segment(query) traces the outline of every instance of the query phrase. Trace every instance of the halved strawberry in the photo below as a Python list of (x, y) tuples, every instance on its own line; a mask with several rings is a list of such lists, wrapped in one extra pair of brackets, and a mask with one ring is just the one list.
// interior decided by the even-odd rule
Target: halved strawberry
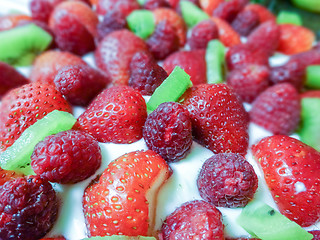
[(0, 151), (4, 151), (8, 147), (12, 145), (17, 138), (21, 135), (23, 131), (38, 120), (41, 119), (51, 111), (56, 110), (71, 112), (71, 108), (60, 92), (56, 90), (54, 86), (52, 85), (37, 83), (31, 83), (12, 90), (3, 97), (0, 112)]
[(320, 218), (320, 180), (319, 176), (320, 166), (320, 153), (311, 147), (295, 139), (288, 136), (279, 135), (275, 135), (263, 139), (252, 147), (253, 155), (262, 168), (266, 182), (277, 205), (278, 205), (280, 212), (303, 227), (309, 226), (317, 222)]
[(285, 54), (290, 55), (299, 53), (304, 52), (311, 49), (316, 37), (314, 33), (310, 30), (302, 26), (299, 26), (291, 24), (281, 24), (280, 26), (279, 24), (280, 30), (280, 38), (279, 45), (277, 50), (282, 53)]
[(224, 45), (228, 47), (230, 47), (241, 43), (240, 36), (231, 26), (229, 23), (219, 18), (215, 17), (211, 17), (212, 20), (217, 24), (219, 32), (219, 38)]
[(88, 230), (91, 236), (122, 235), (135, 236), (139, 235), (148, 236), (155, 234), (155, 229), (154, 229), (157, 195), (160, 188), (163, 184), (171, 175), (171, 171), (169, 167), (161, 156), (151, 150), (139, 151), (131, 152), (122, 156), (110, 163), (108, 167), (99, 178), (86, 188), (83, 199), (83, 207)]

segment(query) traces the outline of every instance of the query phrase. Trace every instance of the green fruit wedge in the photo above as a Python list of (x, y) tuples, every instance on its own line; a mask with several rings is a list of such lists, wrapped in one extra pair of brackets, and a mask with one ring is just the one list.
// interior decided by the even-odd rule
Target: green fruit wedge
[(154, 31), (155, 27), (155, 23), (153, 14), (151, 11), (145, 10), (134, 10), (127, 18), (127, 22), (130, 29), (136, 35), (143, 39), (147, 39)]
[(82, 239), (85, 240), (156, 240), (156, 238), (152, 237), (136, 236), (128, 236), (112, 235), (114, 236), (110, 236), (100, 237), (100, 236), (88, 238)]
[(290, 220), (286, 217), (275, 210), (268, 205), (260, 201), (254, 200), (247, 205), (242, 211), (240, 215), (237, 220), (237, 223), (241, 226), (250, 234), (255, 237), (265, 240), (309, 240), (313, 238), (313, 235), (309, 233), (304, 229), (296, 223)]
[(320, 89), (320, 65), (311, 65), (307, 67), (306, 72), (306, 78), (305, 85), (310, 88), (316, 89)]
[(293, 4), (297, 6), (298, 7), (302, 8), (309, 11), (316, 12), (320, 12), (320, 7), (319, 0), (291, 0)]
[(11, 65), (16, 66), (24, 66), (31, 65), (35, 57), (41, 52), (45, 50), (49, 46), (52, 41), (51, 35), (39, 27), (34, 24), (29, 24), (27, 25), (0, 32), (0, 61), (5, 62)]
[(187, 25), (191, 28), (192, 27), (201, 21), (209, 19), (209, 15), (202, 10), (190, 1), (181, 1), (180, 4), (181, 8), (182, 16)]
[(207, 74), (207, 82), (210, 84), (219, 83), (223, 82), (224, 78), (225, 62), (225, 54), (226, 50), (223, 44), (218, 40), (211, 40), (208, 44), (207, 46), (205, 58), (206, 58)]
[(289, 11), (282, 10), (278, 15), (277, 18), (277, 23), (280, 24), (292, 24), (300, 26), (302, 25), (302, 19), (300, 15), (298, 13)]
[(34, 174), (30, 166), (30, 158), (37, 143), (41, 141), (47, 136), (71, 129), (76, 121), (72, 114), (62, 111), (54, 110), (46, 115), (45, 117), (39, 120), (32, 125), (23, 132), (20, 137), (16, 140), (12, 146), (8, 147), (5, 151), (0, 154), (0, 167), (7, 170), (12, 170), (16, 171), (21, 172), (27, 175)]

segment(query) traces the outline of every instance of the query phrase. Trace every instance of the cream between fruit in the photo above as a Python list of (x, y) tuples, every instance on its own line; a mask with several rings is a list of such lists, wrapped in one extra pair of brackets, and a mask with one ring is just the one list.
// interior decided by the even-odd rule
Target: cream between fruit
[[(69, 240), (78, 240), (87, 237), (85, 222), (82, 207), (82, 200), (84, 189), (96, 175), (102, 173), (110, 161), (128, 152), (138, 150), (147, 149), (145, 142), (142, 138), (141, 140), (132, 144), (106, 144), (100, 143), (103, 159), (102, 165), (95, 175), (80, 183), (72, 185), (68, 185), (52, 184), (61, 197), (61, 206), (59, 218), (51, 232), (47, 236), (53, 236), (62, 235)], [(178, 207), (185, 202), (197, 199), (201, 199), (197, 189), (196, 180), (201, 167), (204, 161), (213, 155), (211, 151), (194, 142), (192, 146), (191, 151), (187, 157), (179, 162), (170, 164), (174, 173), (161, 190), (159, 194), (157, 210), (156, 227), (160, 228), (163, 220)], [(226, 234), (233, 237), (251, 236), (235, 222), (242, 209), (235, 209), (219, 208), (223, 215), (223, 220), (225, 227)], [(263, 201), (276, 209), (276, 206), (264, 181), (262, 173), (253, 159), (250, 149), (246, 157), (253, 166), (259, 178), (259, 187), (254, 197)], [(0, 15), (7, 13), (13, 10), (29, 13), (28, 6), (28, 0), (1, 0), (0, 7)], [(262, 138), (273, 134), (251, 123), (249, 127), (250, 145), (255, 143)], [(279, 55), (269, 59), (272, 66), (281, 64), (287, 60), (287, 56)], [(84, 58), (90, 65), (94, 65), (93, 54), (88, 54)], [(74, 114), (77, 118), (83, 110), (82, 108), (74, 108)], [(296, 191), (300, 192), (305, 190), (304, 184), (297, 184)], [(28, 76), (30, 68), (20, 68), (21, 72)], [(308, 229), (320, 229), (320, 222), (313, 227)], [(249, 104), (245, 108), (250, 109)]]

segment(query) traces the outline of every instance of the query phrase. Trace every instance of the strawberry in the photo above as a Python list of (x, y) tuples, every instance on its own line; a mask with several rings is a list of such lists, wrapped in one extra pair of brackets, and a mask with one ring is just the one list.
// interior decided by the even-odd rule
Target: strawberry
[(142, 138), (142, 129), (147, 116), (146, 104), (142, 96), (139, 91), (127, 86), (115, 86), (101, 92), (91, 103), (82, 115), (78, 119), (75, 128), (86, 131), (100, 142), (127, 143), (132, 143)]
[(216, 9), (214, 9), (213, 14), (213, 16), (224, 20), (230, 23), (235, 19), (237, 15), (245, 6), (249, 1), (250, 0), (228, 0), (230, 1), (225, 1), (218, 5)]
[(57, 5), (66, 0), (31, 0), (30, 3), (30, 9), (32, 17), (35, 20), (41, 21), (47, 23), (49, 19), (50, 15), (53, 10)]
[(263, 139), (252, 147), (253, 156), (259, 163), (263, 171), (266, 182), (277, 205), (278, 205), (280, 212), (303, 227), (306, 227), (315, 224), (320, 218), (320, 181), (319, 177), (320, 165), (320, 153), (311, 147), (292, 137), (280, 135), (275, 135)]
[(141, 235), (150, 235), (154, 234), (154, 225), (157, 194), (160, 188), (163, 184), (171, 175), (171, 170), (164, 160), (156, 153), (151, 150), (139, 151), (131, 152), (122, 156), (110, 163), (108, 167), (99, 178), (86, 188), (83, 199), (83, 208), (86, 220), (88, 230), (91, 236), (122, 235), (134, 236)]
[(212, 14), (214, 10), (215, 9), (216, 9), (218, 5), (224, 1), (225, 0), (199, 0), (200, 6), (202, 9), (202, 10), (206, 12), (207, 14), (212, 15)]
[(127, 30), (119, 30), (112, 32), (102, 39), (97, 48), (95, 52), (95, 58), (96, 64), (102, 71), (106, 73), (107, 77), (111, 79), (112, 83), (115, 85), (127, 85), (130, 77), (130, 65), (131, 59), (135, 53), (141, 51), (147, 52), (148, 47), (144, 41), (140, 38), (135, 35), (131, 32)]
[(260, 23), (262, 23), (270, 20), (275, 21), (276, 21), (276, 18), (272, 12), (271, 12), (265, 7), (259, 4), (249, 4), (245, 6), (244, 10), (251, 10), (257, 13), (258, 14)]
[(13, 144), (16, 139), (20, 136), (23, 131), (38, 120), (44, 117), (48, 113), (54, 110), (58, 110), (71, 112), (71, 108), (60, 92), (56, 90), (54, 86), (52, 85), (37, 83), (31, 83), (12, 90), (3, 97), (0, 113), (0, 148), (2, 151)]
[(167, 57), (163, 63), (163, 67), (167, 72), (169, 74), (172, 72), (175, 67), (175, 66), (179, 66), (186, 71), (186, 73), (190, 75), (192, 83), (195, 85), (205, 83), (207, 82), (206, 71), (206, 69), (205, 50), (193, 50), (189, 51), (182, 51), (176, 52)]
[(215, 17), (211, 17), (212, 21), (214, 21), (217, 26), (218, 26), (219, 36), (220, 41), (227, 47), (231, 47), (233, 46), (241, 43), (240, 36), (231, 26), (229, 23), (219, 18)]
[[(114, 9), (118, 9), (124, 16), (128, 16), (132, 11), (140, 8), (138, 1), (134, 0), (97, 0), (97, 13), (100, 15), (104, 15), (109, 11)], [(91, 0), (89, 1), (93, 1), (95, 0)]]
[(7, 170), (0, 168), (0, 186), (1, 186), (8, 181), (18, 177), (22, 177), (24, 175), (19, 173), (18, 173), (14, 171)]
[(37, 82), (53, 84), (54, 79), (60, 69), (65, 66), (70, 65), (87, 64), (80, 57), (69, 52), (55, 51), (47, 51), (43, 53), (36, 58), (32, 69), (30, 75), (30, 81)]
[(246, 155), (248, 144), (248, 134), (247, 130), (249, 121), (247, 112), (245, 110), (239, 98), (231, 88), (224, 84), (201, 84), (188, 89), (182, 97), (182, 103), (188, 110), (191, 116), (193, 131), (193, 135), (196, 141), (203, 145), (215, 153), (229, 152), (238, 153), (242, 155)]
[(290, 55), (299, 53), (304, 52), (311, 49), (316, 37), (314, 33), (310, 30), (302, 26), (299, 26), (291, 24), (281, 24), (280, 27), (280, 38), (279, 45), (277, 50), (282, 53), (285, 54)]

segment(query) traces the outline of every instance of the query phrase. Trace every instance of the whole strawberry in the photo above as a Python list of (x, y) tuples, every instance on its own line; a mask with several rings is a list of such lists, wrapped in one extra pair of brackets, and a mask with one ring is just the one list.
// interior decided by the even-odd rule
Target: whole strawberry
[(278, 205), (280, 212), (303, 227), (311, 226), (317, 222), (320, 218), (320, 181), (319, 177), (320, 165), (320, 153), (311, 147), (292, 137), (280, 135), (275, 135), (263, 139), (252, 147), (253, 155), (262, 168), (266, 182), (277, 205)]
[(138, 91), (126, 86), (115, 86), (101, 92), (92, 102), (85, 111), (78, 119), (75, 128), (85, 131), (94, 137), (100, 142), (127, 143), (132, 143), (142, 138), (142, 130), (146, 117), (147, 117), (146, 104), (142, 96)]
[(86, 188), (83, 199), (83, 208), (88, 230), (90, 236), (121, 235), (135, 236), (140, 235), (146, 236), (154, 234), (154, 221), (156, 206), (157, 193), (164, 182), (168, 179), (171, 174), (169, 167), (161, 156), (150, 150), (145, 151), (137, 151), (126, 154), (111, 162), (108, 167), (99, 178)]
[(12, 145), (17, 138), (21, 135), (23, 131), (38, 120), (42, 118), (51, 111), (56, 110), (71, 112), (71, 108), (67, 101), (63, 97), (61, 93), (55, 89), (53, 85), (38, 83), (31, 83), (12, 90), (3, 97), (0, 113), (0, 148), (3, 152), (8, 147)]
[(249, 138), (247, 130), (249, 121), (248, 115), (243, 106), (240, 100), (233, 90), (228, 86), (224, 84), (202, 84), (190, 88), (182, 97), (183, 102), (182, 103), (188, 110), (192, 121), (193, 133), (195, 140), (215, 153), (229, 152), (238, 153), (242, 155), (246, 154), (248, 146), (248, 138)]

